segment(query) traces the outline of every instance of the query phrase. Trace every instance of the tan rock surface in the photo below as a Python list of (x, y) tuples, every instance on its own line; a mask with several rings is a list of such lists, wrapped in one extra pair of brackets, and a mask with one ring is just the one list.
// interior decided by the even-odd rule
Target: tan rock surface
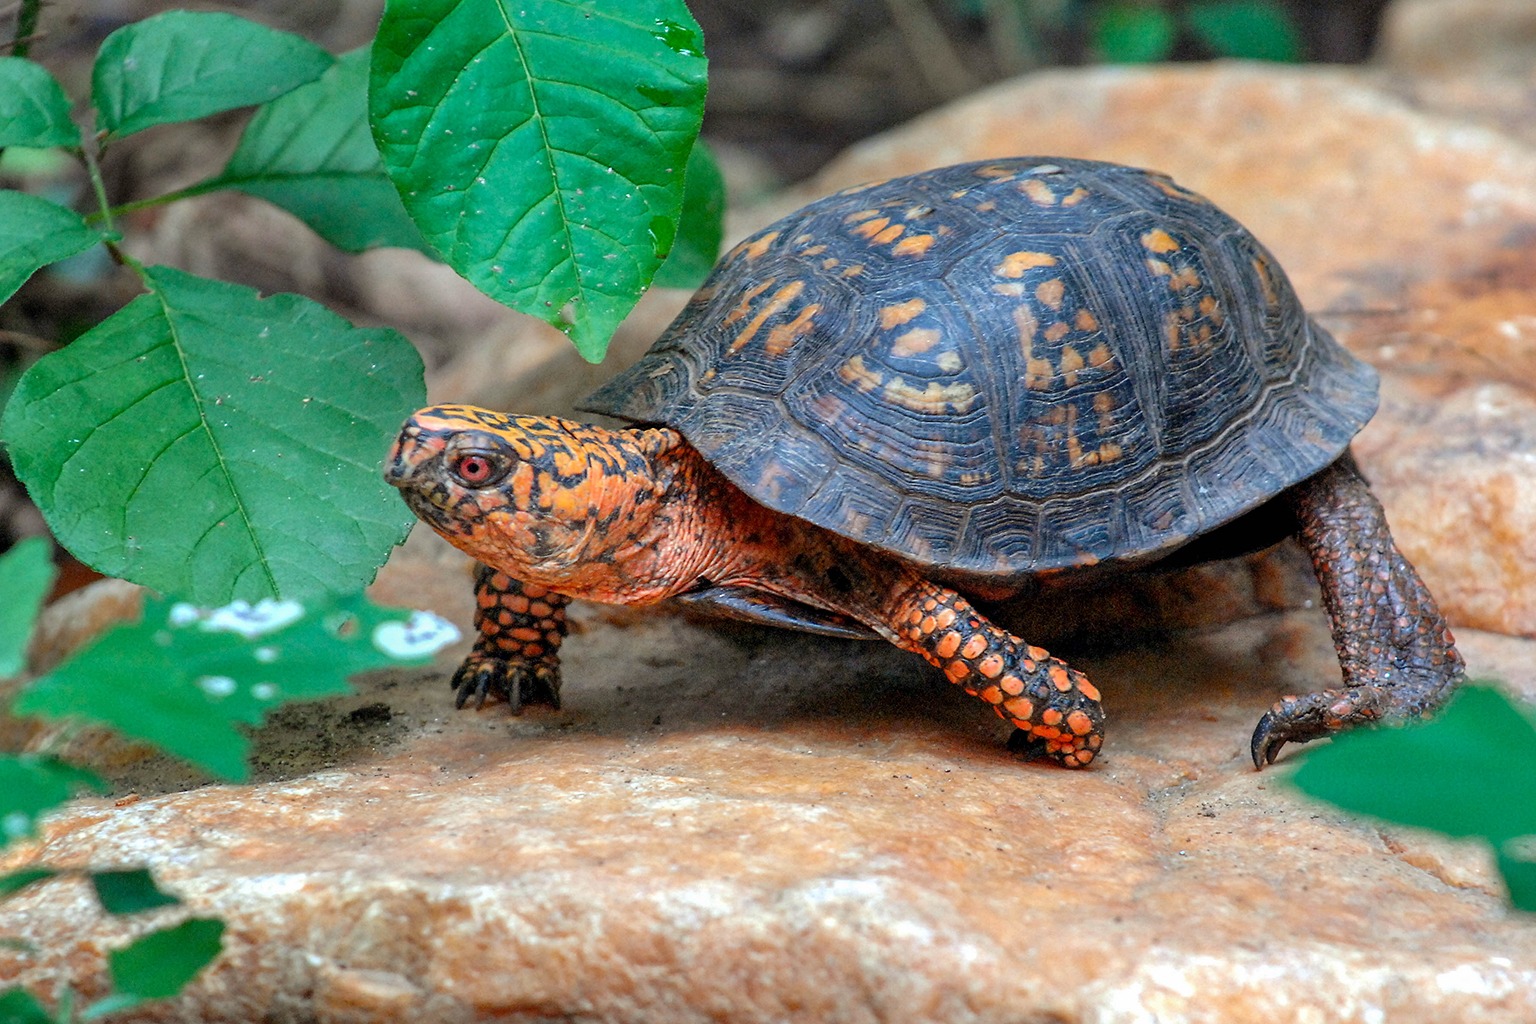
[(1386, 66), (1424, 76), (1461, 76), (1470, 73), (1519, 77), (1536, 70), (1536, 7), (1524, 0), (1395, 0), (1383, 15), (1375, 58)]
[[(884, 645), (819, 640), (750, 629), (705, 630), (670, 616), (619, 614), (584, 606), (568, 654), (567, 710), (508, 719), (501, 709), (452, 713), (440, 678), (420, 673), (369, 677), (356, 697), (310, 710), (335, 730), (354, 706), (387, 703), (391, 718), (327, 769), (244, 788), (216, 786), (129, 802), (84, 801), (52, 823), (40, 854), (53, 864), (148, 864), (196, 909), (230, 921), (225, 957), (181, 999), (131, 1019), (197, 1021), (587, 1020), (626, 1021), (1518, 1021), (1536, 1015), (1536, 927), (1505, 910), (1481, 851), (1345, 820), (1290, 794), (1277, 772), (1253, 773), (1243, 746), (1256, 715), (1280, 692), (1315, 685), (1337, 671), (1317, 612), (1270, 615), (1138, 649), (1077, 659), (1104, 687), (1113, 732), (1101, 767), (1076, 773), (1016, 761), (1002, 749), (1003, 728), (973, 701)], [(82, 885), (47, 884), (0, 905), (0, 934), (21, 936), (42, 950), (35, 959), (0, 951), (0, 977), (53, 995), (63, 981), (100, 995), (103, 956), (129, 929), (100, 919)], [(1536, 698), (1536, 643), (1474, 633), (1464, 639), (1473, 662)], [(380, 594), (469, 605), (458, 579), (433, 569), (437, 553), (402, 556)]]

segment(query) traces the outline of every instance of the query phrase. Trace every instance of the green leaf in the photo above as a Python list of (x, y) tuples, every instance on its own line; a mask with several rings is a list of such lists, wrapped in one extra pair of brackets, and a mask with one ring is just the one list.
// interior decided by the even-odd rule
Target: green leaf
[(422, 662), (458, 635), (450, 625), (427, 613), (385, 609), (354, 596), (343, 600), (306, 606), (293, 602), (263, 601), (253, 606), (240, 602), (211, 611), (162, 600), (147, 601), (140, 623), (116, 627), (70, 661), (32, 683), (13, 703), (16, 713), (55, 719), (77, 717), (109, 725), (128, 736), (149, 742), (222, 778), (244, 780), (249, 742), (240, 726), (254, 726), (283, 702), (316, 699), (349, 692), (347, 677), (373, 668)]
[(35, 883), (56, 877), (62, 873), (55, 869), (38, 867), (17, 870), (0, 876), (0, 899), (10, 896)]
[(71, 105), (61, 86), (44, 67), (32, 61), (17, 57), (0, 57), (0, 148), (14, 146), (41, 148), (60, 146), (78, 147), (81, 141), (78, 128), (71, 119)]
[(1303, 44), (1299, 32), (1286, 10), (1278, 4), (1261, 0), (1222, 0), (1218, 2), (1194, 3), (1187, 8), (1185, 15), (1190, 30), (1212, 53), (1224, 57), (1285, 62), (1296, 62), (1302, 59)]
[(1496, 689), (1467, 685), (1443, 711), (1426, 723), (1351, 733), (1337, 737), (1326, 747), (1309, 752), (1291, 779), (1304, 792), (1350, 811), (1457, 836), (1481, 836), (1496, 844), (1536, 832), (1536, 727)]
[[(127, 947), (109, 954), (109, 966), (114, 986), (120, 994), (144, 1001), (173, 997), (221, 952), (224, 922), (210, 918), (191, 918), (178, 925), (146, 934)], [(127, 1008), (119, 1003), (118, 1009)]]
[(695, 288), (705, 279), (718, 258), (723, 235), (723, 216), (725, 204), (725, 183), (718, 166), (704, 143), (696, 143), (688, 158), (682, 213), (672, 250), (656, 273), (653, 284), (663, 287)]
[(495, 0), (389, 0), (373, 50), (370, 116), (383, 160), (413, 219), (445, 260), (486, 294), (566, 330), (586, 359), (600, 359), (616, 326), (638, 299), (668, 251), (683, 202), (683, 170), (702, 118), (706, 66), (699, 29), (681, 0), (558, 0), (514, 5)]
[(21, 988), (9, 988), (0, 993), (0, 1024), (54, 1024), (54, 1020), (34, 997)]
[(180, 899), (159, 889), (149, 870), (140, 868), (110, 871), (92, 871), (90, 877), (99, 901), (107, 912), (114, 915), (127, 915), (181, 903)]
[(1092, 46), (1104, 61), (1112, 63), (1149, 63), (1166, 59), (1172, 52), (1177, 30), (1173, 17), (1161, 7), (1131, 2), (1110, 4), (1102, 10), (1092, 26)]
[(434, 254), (406, 213), (398, 193), (386, 175), (367, 123), (368, 52), (360, 49), (342, 57), (321, 78), (263, 106), (250, 121), (226, 167), (207, 187), (228, 187), (262, 198), (296, 215), (330, 243), (350, 253), (381, 246), (401, 246)]
[(412, 520), (378, 470), (381, 459), (405, 415), (425, 402), (421, 358), (405, 339), (389, 329), (358, 329), (318, 304), (294, 294), (259, 298), (253, 290), (162, 267), (143, 271), (152, 293), (140, 297), (62, 350), (44, 356), (20, 379), (0, 423), (14, 466), (61, 544), (95, 570), (210, 605), (273, 596), (300, 598), (352, 591), (366, 583)]
[(1535, 837), (1522, 837), (1522, 842), (1506, 842), (1496, 847), (1496, 863), (1506, 883), (1511, 904), (1518, 909), (1529, 912), (1536, 912), (1536, 860), (1530, 859), (1531, 850), (1529, 844)]
[(0, 559), (0, 594), (5, 594), (5, 600), (0, 602), (0, 678), (17, 675), (24, 668), (26, 649), (39, 611), (52, 586), (57, 573), (52, 561), (50, 543), (44, 538), (30, 538), (19, 542)]
[(0, 304), (7, 300), (40, 268), (78, 253), (101, 241), (101, 236), (90, 228), (73, 211), (38, 197), (17, 191), (0, 190)]
[(262, 104), (319, 77), (334, 61), (327, 52), (302, 38), (225, 13), (198, 13), (172, 10), (123, 27), (111, 33), (101, 45), (93, 70), (92, 97), (97, 109), (98, 127), (110, 137), (120, 138), (156, 125), (186, 121), (238, 108)]
[(66, 802), (80, 789), (87, 788), (105, 792), (107, 787), (103, 781), (90, 772), (45, 755), (29, 754), (0, 755), (0, 847), (35, 834), (38, 820), (44, 813)]

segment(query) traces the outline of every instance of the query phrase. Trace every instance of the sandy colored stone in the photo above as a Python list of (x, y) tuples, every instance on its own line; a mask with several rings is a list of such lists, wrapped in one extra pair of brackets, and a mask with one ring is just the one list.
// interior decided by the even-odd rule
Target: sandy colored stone
[(1383, 15), (1374, 59), (1388, 67), (1422, 76), (1463, 75), (1472, 72), (1488, 75), (1524, 76), (1536, 69), (1536, 6), (1525, 0), (1393, 0)]
[(1531, 632), (1530, 576), (1536, 569), (1536, 394), (1505, 382), (1485, 382), (1465, 386), (1435, 402), (1406, 388), (1389, 388), (1381, 428), (1366, 433), (1359, 450), (1371, 468), (1372, 483), (1397, 520), (1407, 525), (1398, 532), (1406, 553), (1434, 588), (1448, 600), (1458, 623), (1508, 633)]
[[(502, 708), (453, 713), (440, 675), (367, 677), (358, 696), (310, 709), (331, 720), (366, 702), (387, 704), (391, 725), (327, 769), (242, 787), (215, 786), (130, 801), (84, 800), (51, 822), (42, 848), (10, 855), (0, 871), (39, 857), (57, 865), (147, 863), (197, 911), (229, 921), (225, 957), (180, 999), (127, 1020), (502, 1021), (1096, 1021), (1518, 1021), (1536, 1013), (1536, 929), (1504, 908), (1484, 851), (1356, 822), (1298, 800), (1274, 772), (1254, 773), (1244, 749), (1253, 720), (1279, 693), (1314, 686), (1338, 671), (1318, 612), (1275, 614), (1122, 652), (1076, 657), (1103, 688), (1112, 731), (1101, 766), (1081, 773), (1019, 762), (1003, 749), (1004, 727), (978, 704), (887, 645), (818, 639), (749, 628), (704, 629), (675, 617), (578, 606), (567, 661), (567, 709), (508, 718)], [(89, 997), (102, 995), (104, 954), (137, 927), (102, 919), (83, 885), (59, 881), (0, 904), (0, 932), (35, 944), (36, 958), (0, 950), (0, 978), (52, 996), (67, 981)], [(1536, 697), (1536, 643), (1473, 633), (1463, 639), (1475, 666)], [(419, 550), (392, 565), (379, 596), (449, 597), (461, 581), (441, 572), (453, 556)]]

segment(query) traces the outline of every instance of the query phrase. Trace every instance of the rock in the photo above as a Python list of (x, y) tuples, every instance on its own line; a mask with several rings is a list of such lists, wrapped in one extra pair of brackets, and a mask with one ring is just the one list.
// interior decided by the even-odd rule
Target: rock
[(1360, 446), (1361, 457), (1368, 462), (1376, 491), (1404, 528), (1397, 531), (1405, 552), (1428, 580), (1435, 581), (1456, 623), (1507, 633), (1531, 633), (1531, 575), (1536, 564), (1536, 394), (1511, 384), (1491, 381), (1458, 389), (1436, 402), (1399, 388), (1387, 394), (1382, 428), (1367, 433)]
[(1397, 0), (1388, 7), (1382, 20), (1375, 55), (1377, 61), (1393, 69), (1420, 76), (1461, 76), (1469, 73), (1522, 77), (1536, 70), (1536, 8), (1525, 0)]
[[(705, 630), (665, 615), (618, 615), (579, 605), (567, 662), (567, 710), (508, 718), (501, 707), (453, 713), (445, 689), (367, 677), (356, 700), (385, 704), (407, 730), (319, 772), (244, 787), (216, 786), (129, 801), (82, 800), (50, 822), (43, 843), (0, 859), (0, 872), (39, 860), (58, 865), (147, 865), (196, 912), (228, 920), (225, 955), (178, 1000), (131, 1016), (146, 1021), (596, 1020), (642, 1022), (734, 1021), (1309, 1020), (1500, 1021), (1536, 1015), (1536, 932), (1504, 908), (1484, 850), (1354, 821), (1298, 799), (1275, 772), (1254, 773), (1243, 747), (1255, 716), (1280, 693), (1314, 685), (1337, 671), (1319, 612), (1275, 614), (1079, 662), (1104, 688), (1113, 734), (1101, 767), (1078, 773), (1018, 762), (1002, 749), (1003, 727), (972, 700), (890, 647), (742, 629)], [(0, 933), (33, 943), (35, 956), (0, 949), (0, 984), (19, 983), (53, 999), (68, 982), (88, 1000), (105, 993), (103, 954), (143, 927), (102, 918), (85, 886), (61, 880), (0, 903)], [(1497, 667), (1521, 694), (1536, 698), (1536, 643), (1471, 632), (1462, 639), (1474, 663)], [(419, 581), (438, 556), (418, 552), (389, 567), (380, 598), (431, 597)]]

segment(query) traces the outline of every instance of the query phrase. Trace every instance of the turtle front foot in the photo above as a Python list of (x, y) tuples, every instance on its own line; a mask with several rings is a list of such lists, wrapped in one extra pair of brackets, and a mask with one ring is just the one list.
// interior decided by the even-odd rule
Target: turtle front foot
[(558, 659), (553, 657), (533, 658), (518, 656), (508, 657), (482, 651), (477, 646), (452, 677), (451, 686), (455, 693), (455, 708), (463, 708), (473, 697), (476, 708), (482, 708), (491, 697), (507, 701), (511, 714), (520, 714), (524, 706), (532, 704), (545, 705), (557, 710), (561, 707), (559, 692), (561, 681)]

